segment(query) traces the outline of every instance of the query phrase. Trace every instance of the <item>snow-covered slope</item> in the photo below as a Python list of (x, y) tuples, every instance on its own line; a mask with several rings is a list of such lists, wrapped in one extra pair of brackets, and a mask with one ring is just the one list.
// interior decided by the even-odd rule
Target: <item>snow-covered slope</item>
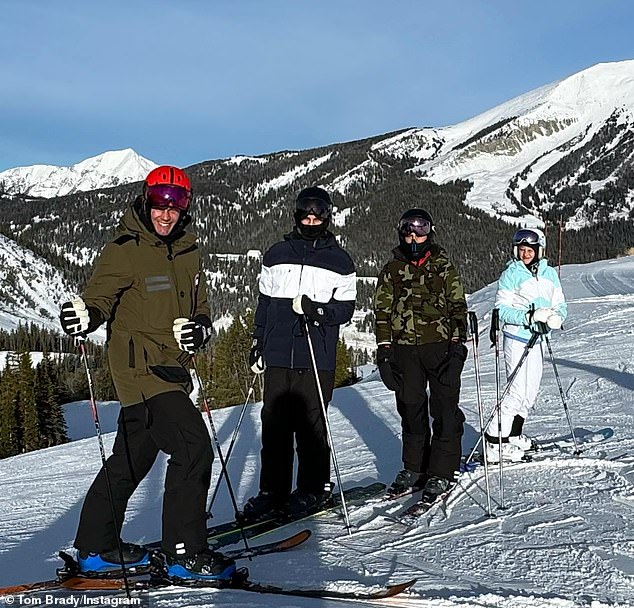
[(13, 330), (21, 323), (35, 323), (40, 326), (59, 330), (57, 319), (59, 312), (59, 303), (67, 298), (72, 291), (63, 279), (61, 274), (40, 257), (0, 234), (0, 329)]
[(562, 80), (527, 93), (457, 125), (438, 129), (412, 129), (373, 146), (378, 154), (415, 160), (415, 173), (438, 183), (444, 183), (457, 179), (469, 180), (474, 184), (467, 197), (467, 204), (514, 221), (524, 214), (534, 214), (554, 209), (558, 218), (563, 204), (575, 203), (574, 214), (567, 225), (577, 226), (603, 215), (612, 218), (626, 217), (634, 207), (632, 191), (621, 200), (613, 194), (607, 201), (611, 208), (601, 211), (604, 196), (597, 194), (621, 182), (634, 163), (634, 60), (596, 65)]
[(37, 165), (15, 168), (0, 172), (0, 190), (6, 194), (48, 198), (65, 195), (79, 191), (86, 191), (110, 187), (143, 180), (149, 171), (158, 165), (139, 155), (133, 149), (128, 149), (106, 152), (100, 155), (86, 159), (74, 165), (67, 167), (48, 165)]
[[(409, 596), (372, 604), (429, 608), (525, 608), (622, 607), (634, 605), (634, 350), (634, 257), (562, 268), (562, 280), (571, 311), (564, 331), (552, 339), (556, 359), (579, 442), (592, 436), (589, 432), (609, 429), (607, 441), (582, 443), (583, 454), (572, 455), (570, 435), (552, 368), (547, 363), (536, 409), (527, 423), (526, 430), (541, 440), (554, 442), (562, 448), (546, 451), (532, 463), (508, 466), (504, 474), (506, 510), (499, 509), (497, 466), (490, 470), (494, 517), (486, 517), (483, 469), (464, 476), (446, 508), (408, 528), (394, 521), (400, 505), (375, 504), (351, 509), (352, 535), (346, 535), (341, 519), (331, 515), (292, 526), (286, 532), (309, 526), (315, 536), (304, 546), (291, 552), (258, 558), (248, 564), (253, 579), (292, 586), (349, 588), (417, 577), (418, 581)], [(0, 585), (53, 576), (58, 549), (71, 547), (83, 496), (101, 464), (95, 438), (87, 439), (0, 461), (0, 556)], [(393, 397), (374, 375), (354, 386), (335, 391), (329, 417), (345, 487), (377, 480), (389, 483), (400, 468), (400, 424)], [(237, 607), (337, 607), (340, 602), (260, 596), (237, 591), (165, 590), (151, 594), (157, 602), (176, 607), (222, 605)], [(161, 490), (166, 461), (161, 458), (131, 501), (123, 538), (140, 542), (160, 537)], [(240, 503), (258, 490), (260, 405), (249, 406), (228, 468)], [(496, 285), (491, 285), (470, 297), (470, 307), (480, 318), (480, 366), (484, 402), (489, 409), (494, 399), (494, 357), (488, 343), (488, 324)], [(462, 403), (467, 419), (463, 447), (466, 452), (477, 438), (476, 386), (471, 354), (463, 376)], [(231, 438), (241, 407), (213, 413), (225, 451)], [(230, 519), (233, 511), (223, 486), (214, 509), (214, 523)], [(74, 405), (75, 424), (89, 429), (90, 413), (86, 405), (84, 414)], [(108, 434), (105, 442), (110, 448), (114, 435)], [(213, 485), (220, 470), (215, 462)]]

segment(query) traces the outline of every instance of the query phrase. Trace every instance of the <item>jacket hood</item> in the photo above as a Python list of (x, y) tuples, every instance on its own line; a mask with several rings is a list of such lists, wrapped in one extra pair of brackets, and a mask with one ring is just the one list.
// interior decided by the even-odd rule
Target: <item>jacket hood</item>
[(140, 197), (132, 203), (124, 213), (119, 223), (117, 230), (117, 237), (124, 235), (129, 235), (133, 237), (137, 240), (143, 240), (153, 245), (162, 243), (167, 245), (190, 246), (196, 239), (195, 235), (185, 231), (185, 227), (191, 223), (191, 217), (187, 214), (175, 227), (172, 233), (166, 238), (159, 237), (154, 231), (149, 228), (139, 215)]

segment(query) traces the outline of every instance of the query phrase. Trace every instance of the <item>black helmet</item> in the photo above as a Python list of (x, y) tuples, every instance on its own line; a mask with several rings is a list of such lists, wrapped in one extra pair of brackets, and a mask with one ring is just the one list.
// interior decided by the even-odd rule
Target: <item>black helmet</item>
[[(303, 237), (310, 239), (316, 239), (323, 235), (327, 230), (330, 220), (332, 212), (332, 202), (327, 191), (316, 186), (303, 189), (298, 195), (296, 200), (294, 216), (296, 228)], [(300, 222), (311, 214), (322, 221), (321, 225), (307, 226)]]
[[(411, 259), (417, 259), (423, 256), (430, 246), (433, 237), (434, 225), (431, 215), (425, 210), (417, 208), (412, 208), (403, 213), (398, 223), (397, 228), (399, 238), (400, 248), (407, 257)], [(405, 236), (413, 233), (418, 236), (427, 236), (427, 239), (422, 243), (417, 243), (413, 240), (411, 244), (405, 241)]]

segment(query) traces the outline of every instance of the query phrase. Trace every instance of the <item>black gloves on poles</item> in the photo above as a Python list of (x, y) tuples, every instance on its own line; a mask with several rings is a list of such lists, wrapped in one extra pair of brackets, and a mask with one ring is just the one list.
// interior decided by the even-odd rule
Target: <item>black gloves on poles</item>
[(78, 297), (66, 302), (62, 304), (60, 312), (60, 323), (62, 328), (65, 333), (71, 336), (79, 336), (88, 333), (91, 323), (91, 319), (90, 312), (83, 299)]
[(261, 340), (255, 336), (253, 339), (252, 346), (249, 357), (249, 364), (252, 371), (256, 374), (260, 374), (264, 372), (265, 368), (262, 353), (262, 349)]
[(190, 354), (194, 354), (198, 350), (202, 348), (208, 341), (211, 336), (212, 331), (212, 327), (210, 319), (204, 315), (198, 315), (195, 319), (191, 320), (186, 318), (178, 318), (174, 320), (173, 331), (175, 339), (180, 349)]

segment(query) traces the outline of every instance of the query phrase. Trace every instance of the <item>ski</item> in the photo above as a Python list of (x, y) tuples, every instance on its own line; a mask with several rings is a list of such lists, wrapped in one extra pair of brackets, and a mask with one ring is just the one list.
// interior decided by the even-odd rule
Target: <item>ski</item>
[(310, 530), (306, 529), (281, 540), (262, 544), (251, 547), (248, 550), (243, 548), (234, 550), (222, 551), (225, 556), (236, 560), (249, 558), (274, 553), (287, 551), (300, 545), (309, 539), (312, 534)]
[(418, 492), (422, 491), (422, 487), (416, 487), (414, 488), (409, 488), (401, 492), (393, 493), (386, 492), (384, 495), (370, 501), (371, 502), (389, 502), (396, 501), (400, 499), (409, 497)]
[[(595, 431), (579, 428), (575, 428), (575, 437), (578, 445), (581, 452), (591, 446), (609, 439), (614, 436), (614, 429), (608, 427)], [(547, 440), (534, 440), (531, 449), (527, 451), (527, 455), (536, 455), (543, 451), (548, 451), (555, 450), (564, 453), (574, 453), (574, 443), (572, 439), (564, 437), (559, 439)]]
[[(147, 579), (130, 581), (130, 589), (134, 592), (161, 589), (172, 587), (176, 588), (199, 589), (232, 590), (244, 591), (265, 594), (313, 598), (353, 600), (374, 600), (392, 597), (404, 592), (416, 583), (416, 579), (383, 587), (377, 590), (367, 589), (346, 591), (339, 589), (328, 589), (320, 588), (314, 589), (288, 588), (248, 580), (248, 571), (244, 568), (237, 571), (236, 575), (233, 579), (225, 581), (181, 580), (174, 580), (157, 575)], [(123, 579), (94, 579), (74, 577), (62, 582), (60, 587), (67, 590), (82, 591), (123, 591), (125, 587)]]
[[(305, 513), (292, 517), (282, 515), (256, 522), (245, 524), (243, 528), (246, 538), (256, 538), (295, 523), (299, 523), (333, 511), (340, 507), (341, 503), (338, 493), (334, 493), (326, 505), (316, 511)], [(232, 521), (208, 528), (208, 545), (217, 551), (222, 547), (240, 542), (242, 538), (242, 533), (238, 522)], [(367, 486), (358, 486), (345, 490), (346, 505), (351, 506), (361, 504), (385, 492), (386, 484), (376, 482)], [(160, 542), (155, 542), (147, 545), (150, 549), (160, 548)]]
[[(533, 439), (531, 447), (525, 451), (521, 460), (514, 462), (504, 460), (504, 466), (519, 465), (547, 459), (559, 456), (584, 456), (584, 451), (588, 448), (611, 438), (614, 434), (614, 430), (608, 427), (597, 431), (592, 431), (580, 428), (575, 429), (575, 435), (579, 449), (578, 454), (574, 450), (574, 443), (572, 438), (546, 439)], [(484, 458), (482, 451), (475, 451), (472, 460), (469, 464), (482, 465)], [(491, 466), (497, 466), (497, 462), (488, 464)]]
[[(74, 580), (75, 584), (79, 584), (75, 579), (94, 581), (121, 580), (121, 570), (103, 574), (99, 576), (84, 576), (79, 574), (79, 569), (75, 559), (71, 556), (64, 552), (60, 552), (60, 557), (64, 560), (65, 564), (63, 568), (58, 569), (58, 578), (49, 580), (0, 588), (0, 596), (56, 589), (64, 586), (67, 581)], [(281, 540), (258, 545), (245, 549), (238, 549), (224, 552), (224, 556), (237, 560), (250, 558), (274, 553), (287, 551), (300, 545), (307, 541), (313, 533), (309, 530), (303, 530), (299, 532)], [(130, 580), (149, 574), (149, 567), (127, 573)]]
[(436, 496), (433, 501), (423, 500), (421, 499), (403, 511), (399, 516), (399, 522), (405, 525), (410, 525), (414, 523), (422, 516), (426, 514), (431, 510), (439, 507), (446, 502), (454, 489), (459, 484), (453, 483), (446, 491)]

